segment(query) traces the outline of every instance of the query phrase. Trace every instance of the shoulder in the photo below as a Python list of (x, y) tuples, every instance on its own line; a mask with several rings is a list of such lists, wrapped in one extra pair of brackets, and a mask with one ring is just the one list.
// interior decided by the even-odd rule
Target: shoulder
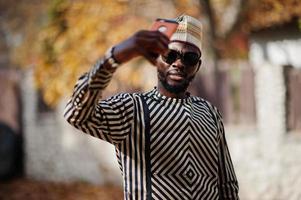
[(134, 100), (138, 98), (141, 98), (142, 96), (149, 97), (151, 95), (151, 91), (147, 92), (131, 92), (133, 93), (127, 92), (119, 93), (109, 97), (106, 99), (104, 100), (109, 101), (115, 101), (131, 99)]
[(195, 104), (201, 105), (205, 106), (209, 109), (215, 110), (217, 108), (211, 104), (212, 103), (207, 100), (203, 98), (196, 96), (191, 96), (192, 102)]
[(204, 107), (212, 114), (214, 118), (221, 119), (222, 117), (220, 112), (216, 106), (215, 106), (209, 101), (203, 98), (197, 96), (193, 96), (191, 97), (193, 102), (194, 103), (198, 105), (200, 105)]
[(120, 93), (116, 94), (107, 98), (106, 100), (109, 101), (115, 101), (127, 99), (132, 98), (133, 94), (129, 93)]
[(132, 104), (133, 102), (133, 94), (131, 93), (120, 93), (116, 94), (105, 99), (101, 99), (97, 102), (101, 105), (104, 104), (112, 106), (119, 106), (125, 104)]

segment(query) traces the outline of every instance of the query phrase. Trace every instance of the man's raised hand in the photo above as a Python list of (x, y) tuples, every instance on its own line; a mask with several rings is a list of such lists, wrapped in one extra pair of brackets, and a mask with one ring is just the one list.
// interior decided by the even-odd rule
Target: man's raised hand
[(164, 54), (168, 50), (169, 38), (161, 32), (157, 31), (142, 30), (137, 32), (130, 37), (124, 41), (115, 46), (114, 52), (114, 56), (118, 62), (123, 63), (128, 61), (135, 57), (142, 56), (145, 58), (154, 65), (156, 65), (156, 60), (159, 55), (160, 54)]

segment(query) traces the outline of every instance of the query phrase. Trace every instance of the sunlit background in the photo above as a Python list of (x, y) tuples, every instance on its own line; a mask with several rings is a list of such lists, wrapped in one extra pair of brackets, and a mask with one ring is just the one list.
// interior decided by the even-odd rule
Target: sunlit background
[[(78, 76), (89, 70), (95, 61), (102, 56), (108, 48), (120, 42), (141, 29), (149, 29), (155, 18), (173, 18), (184, 13), (199, 19), (203, 22), (202, 66), (190, 88), (191, 94), (203, 97), (216, 105), (223, 115), (226, 129), (226, 135), (240, 186), (240, 196), (242, 200), (301, 200), (301, 55), (301, 1), (296, 0), (110, 0), (0, 0), (0, 183), (0, 199), (122, 199), (122, 180), (112, 146), (94, 138), (80, 133), (66, 123), (62, 114), (66, 100), (71, 94)], [(148, 91), (156, 85), (156, 68), (142, 58), (136, 58), (118, 69), (105, 93), (105, 97), (121, 92)]]

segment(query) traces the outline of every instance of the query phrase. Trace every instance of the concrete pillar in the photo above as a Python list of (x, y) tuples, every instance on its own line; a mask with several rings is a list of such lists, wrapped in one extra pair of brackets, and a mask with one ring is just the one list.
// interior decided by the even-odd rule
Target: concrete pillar
[(261, 154), (266, 158), (270, 158), (280, 147), (282, 140), (286, 133), (286, 114), (285, 102), (286, 98), (285, 93), (286, 91), (283, 70), (283, 67), (281, 66), (272, 65), (268, 63), (263, 63), (255, 68), (255, 80), (256, 100), (257, 122), (258, 130), (260, 134), (260, 142)]
[(261, 157), (262, 163), (258, 175), (258, 192), (263, 199), (268, 199), (270, 195), (275, 196), (280, 191), (276, 189), (280, 187), (281, 173), (282, 167), (281, 158), (282, 144), (286, 131), (285, 98), (286, 100), (285, 91), (285, 83), (283, 71), (283, 67), (281, 66), (273, 65), (267, 62), (263, 62), (263, 63), (254, 67), (255, 75), (255, 89), (256, 107), (258, 135), (258, 156)]

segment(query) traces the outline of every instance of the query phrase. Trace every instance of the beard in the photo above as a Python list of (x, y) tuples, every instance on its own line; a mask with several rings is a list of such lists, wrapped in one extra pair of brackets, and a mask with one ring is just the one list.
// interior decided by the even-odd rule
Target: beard
[(165, 74), (162, 72), (158, 71), (158, 79), (164, 88), (169, 92), (175, 94), (186, 92), (187, 89), (194, 77), (194, 76), (186, 78), (180, 83), (176, 85), (172, 85), (168, 83), (167, 78), (168, 74), (169, 73)]

